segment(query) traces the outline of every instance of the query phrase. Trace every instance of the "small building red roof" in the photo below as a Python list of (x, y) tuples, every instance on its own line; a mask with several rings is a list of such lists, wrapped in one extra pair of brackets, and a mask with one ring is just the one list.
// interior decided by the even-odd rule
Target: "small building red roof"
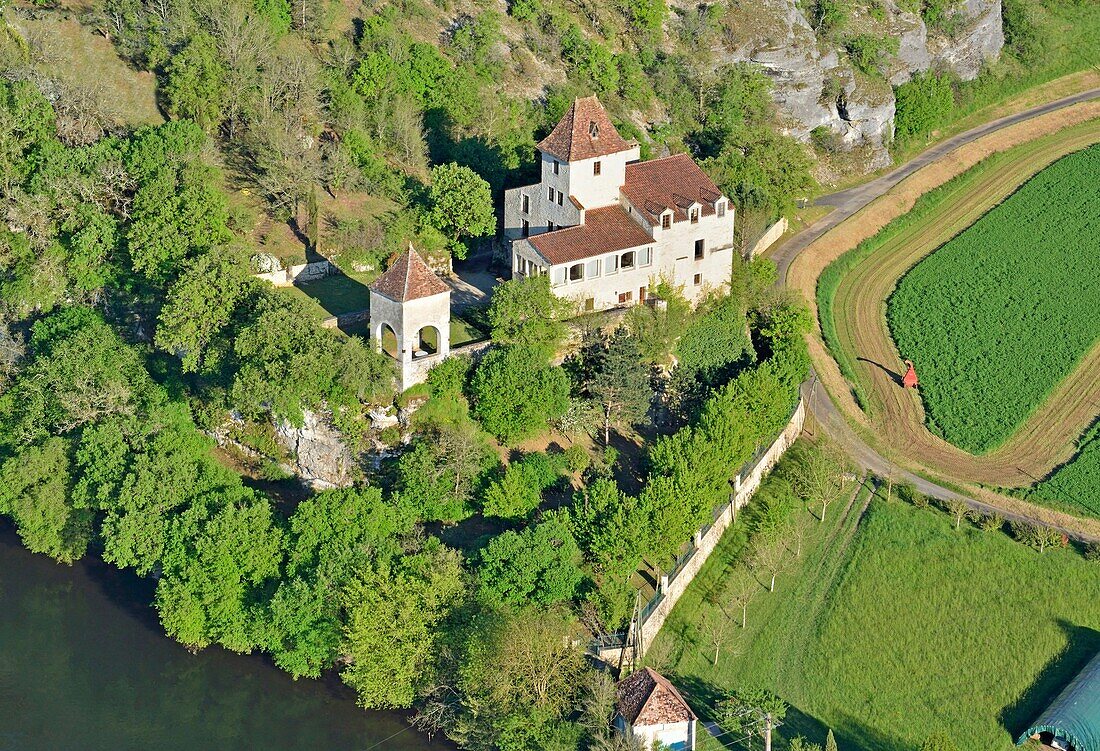
[(410, 245), (408, 250), (398, 256), (386, 271), (369, 286), (370, 290), (397, 302), (403, 302), (449, 292), (450, 288), (432, 271), (418, 253)]
[(647, 726), (696, 720), (696, 716), (679, 692), (668, 680), (650, 668), (646, 667), (618, 683), (617, 690), (617, 700), (618, 712), (624, 720), (634, 726)]
[(531, 236), (527, 239), (537, 251), (553, 265), (566, 263), (621, 250), (653, 243), (653, 239), (619, 204), (611, 206), (586, 210), (584, 224)]
[(688, 154), (679, 154), (671, 156), (627, 165), (625, 183), (620, 190), (630, 203), (654, 224), (665, 210), (671, 209), (674, 214), (673, 221), (682, 221), (688, 218), (687, 210), (694, 202), (701, 205), (701, 213), (705, 216), (714, 214), (716, 201), (722, 196), (721, 191)]
[(630, 148), (633, 144), (623, 139), (616, 129), (596, 96), (576, 99), (548, 136), (538, 143), (537, 148), (565, 162), (569, 162), (597, 157), (620, 152)]

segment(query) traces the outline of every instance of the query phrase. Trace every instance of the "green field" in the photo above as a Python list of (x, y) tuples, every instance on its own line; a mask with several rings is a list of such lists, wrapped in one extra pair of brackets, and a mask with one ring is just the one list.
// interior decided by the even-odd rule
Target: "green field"
[(1100, 145), (1060, 159), (1024, 184), (1013, 195), (905, 274), (888, 303), (888, 318), (892, 334), (902, 356), (918, 362), (922, 393), (930, 428), (951, 443), (976, 453), (992, 450), (1011, 435), (1073, 369), (1100, 336), (1100, 263), (1097, 256), (1100, 226)]
[(782, 733), (785, 739), (799, 733), (819, 743), (831, 726), (843, 751), (911, 751), (935, 730), (949, 731), (966, 750), (1009, 751), (1013, 739), (1100, 647), (1100, 569), (1073, 550), (1034, 551), (997, 532), (983, 532), (969, 525), (956, 532), (946, 515), (883, 499), (880, 491), (859, 520), (865, 497), (857, 498), (846, 515), (839, 501), (834, 516), (805, 542), (804, 553), (781, 574), (776, 594), (762, 589), (749, 607), (749, 627), (731, 639), (715, 668), (698, 626), (723, 605), (712, 602), (721, 582), (732, 574), (744, 539), (737, 531), (727, 536), (675, 610), (650, 654), (659, 660), (705, 718), (714, 699), (736, 686), (755, 684), (776, 690), (791, 706)]
[(1078, 443), (1078, 449), (1071, 461), (1056, 469), (1050, 476), (1026, 492), (1026, 497), (1049, 505), (1072, 504), (1067, 510), (1075, 512), (1073, 505), (1086, 510), (1096, 516), (1100, 516), (1100, 421), (1097, 421), (1082, 437)]

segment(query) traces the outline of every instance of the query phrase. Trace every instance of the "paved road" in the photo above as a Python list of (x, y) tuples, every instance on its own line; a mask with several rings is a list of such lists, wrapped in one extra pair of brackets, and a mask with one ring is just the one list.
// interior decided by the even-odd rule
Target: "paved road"
[(826, 195), (816, 200), (814, 204), (836, 207), (833, 211), (800, 233), (789, 238), (771, 257), (777, 264), (780, 282), (785, 282), (788, 270), (795, 257), (811, 243), (879, 197), (910, 175), (958, 147), (973, 141), (995, 131), (1055, 110), (1100, 97), (1100, 87), (1041, 105), (990, 122), (955, 136), (928, 149), (913, 159), (879, 178), (852, 188)]
[[(771, 257), (777, 264), (780, 283), (785, 283), (788, 270), (794, 259), (812, 242), (886, 192), (906, 177), (958, 147), (1000, 129), (1048, 112), (1100, 97), (1100, 87), (1064, 98), (995, 120), (956, 136), (932, 147), (902, 166), (868, 183), (821, 197), (814, 203), (836, 207), (834, 211), (798, 234), (788, 239)], [(813, 423), (835, 440), (864, 468), (882, 476), (891, 476), (897, 481), (911, 481), (922, 493), (940, 500), (961, 500), (980, 512), (989, 513), (996, 511), (1010, 521), (1036, 521), (963, 495), (902, 469), (869, 446), (854, 432), (823, 387), (818, 387), (816, 375), (811, 373), (811, 380), (803, 387), (804, 396), (813, 418)], [(1089, 537), (1066, 529), (1060, 530), (1078, 539), (1100, 541), (1099, 537)]]

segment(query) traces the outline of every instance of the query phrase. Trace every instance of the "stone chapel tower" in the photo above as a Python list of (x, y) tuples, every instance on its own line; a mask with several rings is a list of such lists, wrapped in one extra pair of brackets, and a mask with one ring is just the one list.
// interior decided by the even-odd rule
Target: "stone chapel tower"
[(425, 380), (428, 370), (448, 356), (450, 349), (450, 289), (428, 266), (411, 245), (381, 276), (370, 285), (369, 317), (370, 337), (377, 351), (384, 351), (398, 361), (400, 370), (400, 389), (404, 390)]

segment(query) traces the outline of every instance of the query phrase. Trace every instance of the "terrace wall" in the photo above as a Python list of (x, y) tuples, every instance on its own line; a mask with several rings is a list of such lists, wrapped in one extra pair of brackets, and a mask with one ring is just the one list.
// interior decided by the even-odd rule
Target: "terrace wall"
[(718, 544), (727, 528), (734, 522), (736, 511), (747, 504), (763, 480), (802, 431), (806, 412), (804, 400), (800, 399), (783, 431), (773, 441), (737, 472), (732, 481), (734, 489), (728, 504), (714, 510), (714, 521), (695, 533), (690, 549), (679, 558), (669, 574), (661, 577), (657, 594), (641, 607), (640, 616), (631, 625), (628, 633), (602, 636), (593, 642), (589, 650), (593, 656), (610, 665), (620, 667), (625, 654), (632, 646), (638, 658), (644, 654), (678, 601)]

